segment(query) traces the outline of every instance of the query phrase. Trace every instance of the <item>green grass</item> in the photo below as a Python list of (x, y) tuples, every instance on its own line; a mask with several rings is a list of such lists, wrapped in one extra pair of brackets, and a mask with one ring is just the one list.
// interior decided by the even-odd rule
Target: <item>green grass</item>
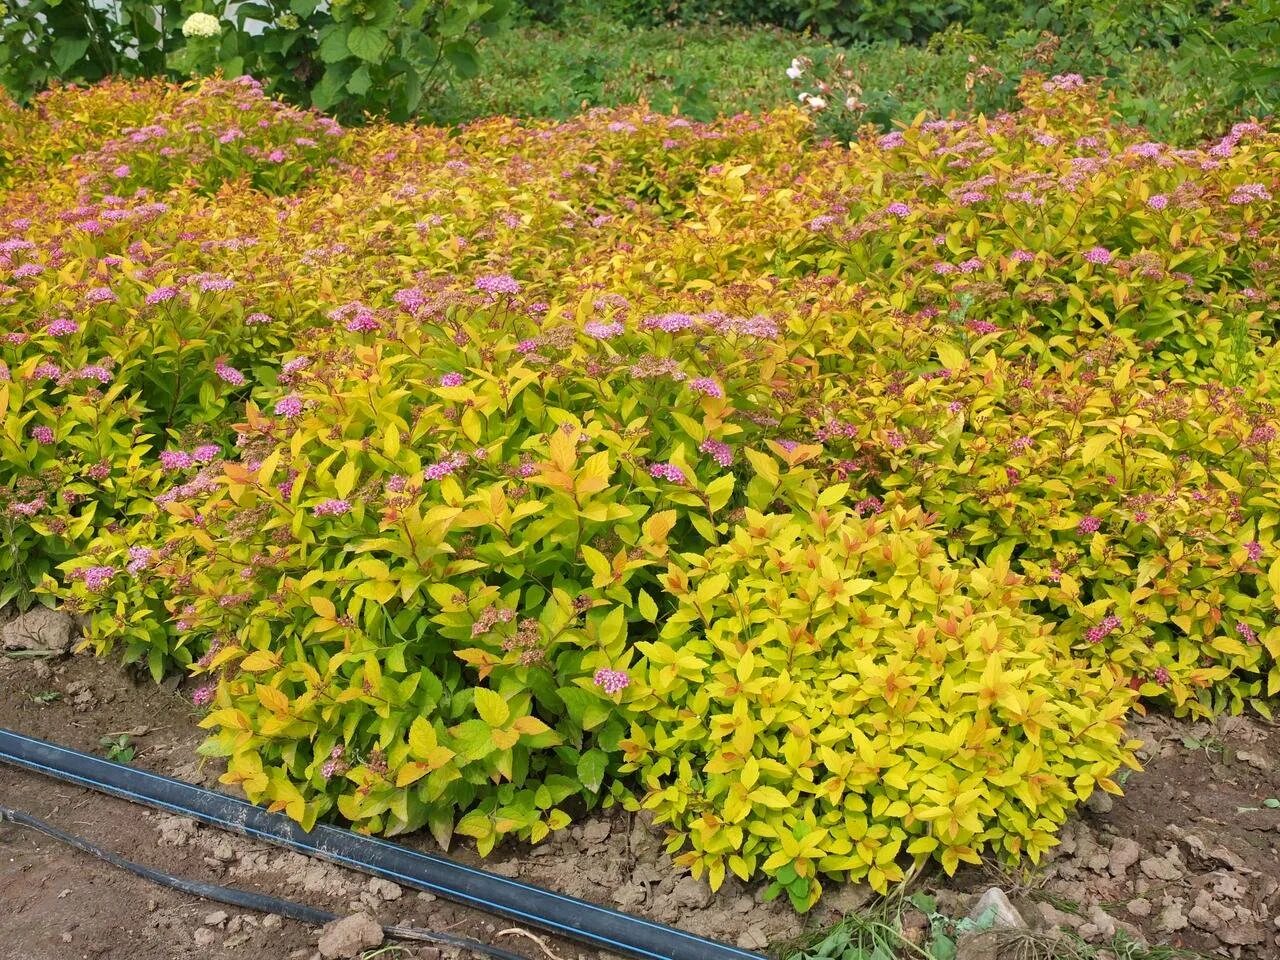
[(706, 26), (630, 28), (583, 11), (566, 16), (564, 27), (520, 26), (483, 42), (481, 76), (457, 83), (427, 108), (436, 120), (455, 123), (490, 115), (566, 118), (585, 108), (648, 102), (656, 111), (669, 112), (673, 107), (698, 120), (772, 108), (792, 99), (784, 71), (792, 58), (802, 53), (822, 57), (828, 46), (779, 29)]
[[(816, 76), (831, 78), (833, 60), (841, 51), (818, 39), (773, 27), (693, 26), (628, 27), (600, 12), (576, 8), (565, 13), (561, 26), (521, 25), (483, 42), (481, 75), (452, 85), (424, 106), (431, 121), (452, 124), (492, 115), (563, 119), (589, 107), (647, 103), (660, 113), (676, 109), (695, 120), (775, 108), (795, 102), (796, 89), (783, 73), (794, 56), (808, 56), (817, 63)], [(1124, 120), (1147, 127), (1155, 137), (1185, 144), (1217, 133), (1266, 104), (1244, 100), (1224, 78), (1223, 64), (1209, 44), (1189, 41), (1171, 51), (1138, 48), (1121, 56), (1100, 51), (1083, 38), (1046, 52), (1038, 36), (1025, 31), (995, 43), (975, 32), (952, 30), (936, 36), (928, 48), (881, 43), (844, 50), (846, 66), (868, 108), (859, 119), (887, 129), (920, 113), (941, 116), (1015, 108), (1017, 80), (1026, 69), (1107, 76)], [(819, 116), (818, 133), (848, 137), (856, 127), (841, 109)], [(965, 76), (975, 68), (970, 56), (996, 71), (967, 91)]]

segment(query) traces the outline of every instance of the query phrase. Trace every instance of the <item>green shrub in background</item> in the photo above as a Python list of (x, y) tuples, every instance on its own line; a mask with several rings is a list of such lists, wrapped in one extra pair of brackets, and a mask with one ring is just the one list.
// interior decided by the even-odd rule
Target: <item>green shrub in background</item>
[(262, 2), (190, 4), (167, 0), (122, 0), (116, 5), (99, 5), (90, 0), (26, 0), (14, 6), (0, 4), (0, 83), (21, 102), (54, 82), (94, 82), (109, 76), (186, 76), (219, 71), (232, 78), (248, 73), (262, 79), (270, 92), (349, 117), (369, 111), (404, 119), (416, 112), (425, 91), (440, 83), (448, 69), (465, 78), (478, 73), (476, 37), (493, 33), (505, 20), (510, 0), (339, 0), (323, 5), (317, 0), (266, 0)]

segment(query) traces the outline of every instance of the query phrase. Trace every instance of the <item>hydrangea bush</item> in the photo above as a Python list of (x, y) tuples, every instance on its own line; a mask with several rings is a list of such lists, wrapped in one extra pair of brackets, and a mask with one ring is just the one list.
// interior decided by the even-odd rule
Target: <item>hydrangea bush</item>
[(0, 254), (0, 463), (3, 599), (24, 602), (33, 586), (88, 616), (96, 650), (195, 675), (208, 755), (226, 759), (226, 781), (305, 823), (337, 815), (364, 830), (473, 837), (483, 853), (507, 835), (537, 841), (591, 802), (653, 808), (686, 866), (713, 881), (764, 874), (802, 910), (817, 900), (823, 875), (890, 885), (919, 863), (1040, 855), (1071, 808), (1133, 761), (1121, 727), (1127, 710), (1155, 704), (1185, 716), (1268, 708), (1280, 687), (1275, 482), (1280, 134), (1252, 121), (1197, 149), (1172, 149), (1112, 120), (1094, 85), (1070, 76), (1026, 78), (1019, 113), (919, 124), (838, 147), (814, 142), (801, 111), (706, 124), (634, 110), (589, 113), (564, 124), (488, 120), (456, 132), (376, 123), (346, 133), (316, 115), (276, 106), (247, 82), (58, 91), (41, 109), (3, 113), (0, 143), (32, 146), (3, 176)]

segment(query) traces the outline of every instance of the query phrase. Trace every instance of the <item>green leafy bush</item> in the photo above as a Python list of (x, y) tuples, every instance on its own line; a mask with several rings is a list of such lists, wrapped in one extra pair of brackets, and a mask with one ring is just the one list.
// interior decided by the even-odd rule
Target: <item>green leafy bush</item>
[(367, 111), (406, 119), (415, 112), (424, 94), (440, 81), (444, 64), (465, 78), (479, 71), (475, 37), (492, 33), (503, 24), (510, 0), (455, 0), (402, 4), (394, 0), (326, 3), (304, 0), (204, 4), (199, 10), (172, 0), (128, 0), (106, 5), (86, 0), (25, 0), (0, 8), (0, 84), (22, 101), (57, 82), (94, 82), (110, 77), (151, 76), (181, 77), (218, 71), (230, 78), (250, 74), (265, 78), (271, 92), (354, 118)]
[(868, 518), (821, 508), (845, 500), (844, 484), (825, 489), (814, 512), (769, 517), (750, 510), (721, 545), (676, 559), (665, 580), (678, 605), (655, 641), (636, 644), (645, 661), (626, 705), (632, 729), (621, 745), (625, 772), (635, 771), (647, 792), (639, 802), (674, 827), (680, 862), (718, 887), (729, 870), (746, 880), (761, 871), (803, 911), (820, 897), (819, 874), (863, 881), (880, 891), (905, 877), (899, 861), (937, 858), (949, 873), (990, 847), (1005, 856), (1039, 858), (1076, 802), (1098, 787), (1119, 793), (1110, 776), (1123, 761), (1135, 766), (1122, 727), (1129, 697), (1105, 668), (1090, 670), (1061, 651), (1043, 620), (1023, 610), (1020, 578), (1011, 573), (1005, 555), (973, 568), (952, 563), (923, 512), (896, 508)]

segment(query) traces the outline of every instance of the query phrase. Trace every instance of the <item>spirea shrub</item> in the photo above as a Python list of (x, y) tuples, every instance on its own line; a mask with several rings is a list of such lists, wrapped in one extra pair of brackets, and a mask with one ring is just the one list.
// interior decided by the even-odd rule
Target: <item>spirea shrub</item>
[[(646, 792), (639, 802), (675, 828), (677, 860), (718, 887), (728, 870), (746, 879), (762, 871), (803, 910), (820, 896), (819, 874), (868, 881), (878, 891), (905, 877), (900, 861), (938, 859), (949, 872), (987, 850), (1039, 860), (1074, 804), (1097, 788), (1120, 792), (1110, 777), (1121, 762), (1133, 763), (1122, 727), (1128, 701), (1106, 668), (1088, 669), (1060, 647), (1046, 622), (1024, 608), (1021, 582), (1002, 555), (981, 566), (951, 563), (931, 521), (918, 507), (863, 517), (819, 508), (769, 516), (750, 511), (722, 543), (699, 554), (680, 554), (665, 574), (665, 587), (679, 603), (655, 640), (636, 644), (644, 658), (625, 703), (632, 725), (621, 745), (624, 772), (635, 771)], [(824, 491), (819, 504), (838, 504), (846, 492), (841, 484)]]
[[(1280, 688), (1276, 522), (1279, 135), (1252, 121), (1197, 149), (1174, 149), (1114, 122), (1085, 80), (1027, 77), (1022, 111), (867, 134), (846, 149), (814, 141), (801, 112), (700, 123), (641, 111), (593, 112), (559, 125), (495, 118), (454, 132), (374, 123), (346, 133), (267, 101), (248, 84), (60, 90), (39, 109), (2, 114), (0, 143), (34, 145), (0, 192), (0, 502), (2, 598), (25, 602), (33, 585), (88, 617), (95, 650), (197, 677), (195, 698), (230, 783), (306, 822), (337, 816), (370, 831), (465, 834), (486, 851), (506, 835), (538, 840), (590, 802), (648, 803), (660, 812), (685, 863), (709, 876), (764, 874), (804, 907), (826, 874), (890, 883), (916, 862), (1041, 853), (1069, 808), (1129, 759), (1118, 726), (1126, 709), (1157, 705), (1187, 715), (1269, 708)], [(814, 576), (836, 592), (809, 634), (792, 599)], [(250, 143), (219, 144), (236, 114), (258, 117)], [(147, 106), (179, 122), (149, 148)], [(879, 691), (891, 666), (914, 685), (891, 703)], [(749, 804), (739, 790), (749, 754), (757, 766)], [(792, 732), (788, 710), (828, 719)], [(752, 684), (792, 697), (776, 709)], [(928, 686), (909, 718), (894, 712)]]

